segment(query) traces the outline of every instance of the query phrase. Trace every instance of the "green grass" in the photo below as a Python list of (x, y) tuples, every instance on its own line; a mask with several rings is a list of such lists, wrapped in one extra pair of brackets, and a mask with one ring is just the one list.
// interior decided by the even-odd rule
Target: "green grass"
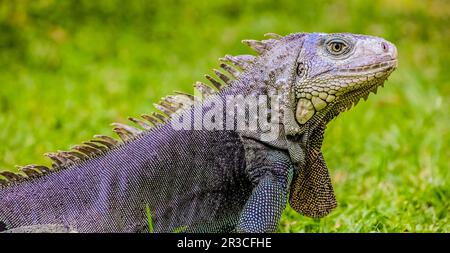
[(448, 71), (450, 57), (448, 47), (450, 43), (450, 5), (448, 1), (379, 0), (375, 1), (253, 1), (244, 5), (237, 1), (126, 1), (83, 1), (21, 0), (23, 1), (0, 1), (0, 168), (13, 169), (15, 164), (50, 163), (41, 155), (46, 152), (64, 149), (88, 139), (97, 133), (110, 134), (110, 122), (125, 122), (127, 116), (135, 116), (152, 110), (151, 104), (173, 90), (192, 91), (191, 84), (218, 65), (217, 59), (225, 54), (250, 53), (248, 49), (238, 42), (243, 38), (261, 39), (264, 33), (273, 32), (284, 34), (303, 31), (339, 32), (343, 31), (381, 36), (396, 44), (399, 51), (399, 67), (383, 89), (364, 103), (343, 114), (329, 125), (323, 147), (324, 155), (331, 172), (339, 206), (330, 216), (319, 220), (303, 217), (289, 208), (285, 211), (279, 228), (279, 232), (450, 232), (449, 115), (450, 75)]
[(150, 208), (148, 204), (146, 204), (146, 215), (148, 227), (148, 231), (149, 233), (153, 233), (154, 232), (153, 223), (152, 217), (151, 214)]

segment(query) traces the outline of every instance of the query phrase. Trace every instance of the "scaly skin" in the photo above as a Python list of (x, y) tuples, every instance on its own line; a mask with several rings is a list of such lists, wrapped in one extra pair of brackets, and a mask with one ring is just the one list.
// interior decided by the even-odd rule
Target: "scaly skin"
[[(393, 44), (376, 37), (347, 34), (310, 34), (304, 41), (303, 48), (298, 57), (297, 73), (294, 86), (294, 93), (296, 104), (295, 115), (298, 125), (288, 127), (290, 136), (301, 136), (301, 142), (308, 149), (291, 148), (291, 154), (298, 155), (300, 172), (291, 186), (290, 203), (295, 210), (306, 215), (314, 217), (322, 217), (326, 215), (336, 206), (330, 180), (327, 174), (326, 166), (320, 151), (321, 144), (323, 139), (323, 131), (327, 123), (341, 112), (348, 109), (362, 98), (367, 99), (370, 92), (374, 92), (378, 89), (397, 66), (397, 49)], [(304, 190), (310, 187), (316, 190), (310, 191)]]
[[(195, 86), (206, 100), (200, 105), (201, 115), (206, 116), (212, 102), (222, 102), (230, 95), (264, 95), (278, 98), (280, 103), (279, 116), (272, 107), (270, 116), (277, 119), (280, 126), (276, 139), (265, 139), (263, 130), (174, 130), (175, 116), (169, 119), (160, 114), (144, 115), (142, 120), (131, 118), (140, 128), (116, 123), (114, 130), (124, 142), (101, 136), (67, 151), (47, 154), (53, 161), (52, 170), (44, 166), (30, 165), (21, 168), (27, 176), (3, 172), (4, 179), (0, 179), (0, 217), (0, 229), (7, 229), (11, 232), (73, 231), (84, 232), (148, 232), (146, 208), (150, 209), (156, 232), (184, 231), (189, 232), (270, 232), (275, 230), (289, 194), (290, 205), (297, 211), (311, 217), (323, 217), (336, 207), (336, 201), (326, 165), (320, 150), (326, 125), (329, 121), (378, 88), (397, 66), (397, 52), (394, 45), (380, 38), (360, 35), (346, 34), (300, 33), (284, 36), (270, 34), (272, 39), (261, 41), (243, 41), (258, 52), (258, 56), (227, 56), (222, 60), (234, 65), (220, 65), (229, 75), (215, 71), (221, 82), (206, 76), (219, 92), (198, 81)], [(186, 93), (165, 97), (156, 107), (166, 115), (195, 115), (194, 98)]]

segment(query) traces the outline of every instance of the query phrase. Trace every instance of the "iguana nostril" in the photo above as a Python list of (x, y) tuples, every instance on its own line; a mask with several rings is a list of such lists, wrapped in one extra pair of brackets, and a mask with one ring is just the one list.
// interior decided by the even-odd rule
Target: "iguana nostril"
[(387, 53), (389, 50), (389, 45), (385, 42), (381, 42), (381, 46), (383, 50), (383, 52)]

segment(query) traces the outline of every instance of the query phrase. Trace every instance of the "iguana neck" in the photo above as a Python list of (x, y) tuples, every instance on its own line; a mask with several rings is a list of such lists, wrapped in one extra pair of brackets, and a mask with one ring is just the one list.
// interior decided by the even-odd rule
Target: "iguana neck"
[(295, 99), (291, 98), (292, 93), (289, 87), (292, 81), (288, 79), (281, 83), (275, 84), (273, 80), (263, 78), (257, 67), (255, 67), (255, 71), (250, 71), (246, 73), (221, 92), (218, 94), (224, 98), (230, 95), (255, 96), (264, 96), (271, 98), (274, 96), (279, 96), (278, 114), (279, 120), (278, 127), (277, 138), (272, 140), (268, 140), (262, 137), (263, 132), (259, 128), (255, 130), (238, 130), (241, 136), (259, 141), (276, 148), (286, 150), (290, 153), (293, 161), (303, 165), (305, 161), (305, 149), (311, 146), (310, 143), (315, 142), (317, 145), (317, 140), (312, 138), (318, 138), (314, 133), (319, 132), (323, 133), (326, 125), (336, 114), (332, 112), (331, 107), (327, 109), (331, 112), (330, 113), (321, 115), (302, 125), (298, 124), (293, 113), (295, 106)]

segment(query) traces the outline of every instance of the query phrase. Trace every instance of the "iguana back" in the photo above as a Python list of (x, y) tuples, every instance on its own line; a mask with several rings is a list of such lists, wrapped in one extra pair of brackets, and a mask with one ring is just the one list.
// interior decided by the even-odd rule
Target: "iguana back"
[(10, 227), (25, 226), (37, 224), (66, 224), (81, 232), (148, 232), (146, 208), (150, 210), (155, 231), (160, 232), (172, 232), (178, 229), (189, 231), (231, 231), (237, 221), (239, 213), (251, 192), (251, 185), (241, 169), (245, 164), (243, 146), (236, 133), (228, 131), (173, 131), (168, 127), (161, 127), (127, 144), (112, 150), (100, 158), (94, 158), (72, 167), (29, 181), (5, 189), (0, 192), (1, 206), (1, 220)]

